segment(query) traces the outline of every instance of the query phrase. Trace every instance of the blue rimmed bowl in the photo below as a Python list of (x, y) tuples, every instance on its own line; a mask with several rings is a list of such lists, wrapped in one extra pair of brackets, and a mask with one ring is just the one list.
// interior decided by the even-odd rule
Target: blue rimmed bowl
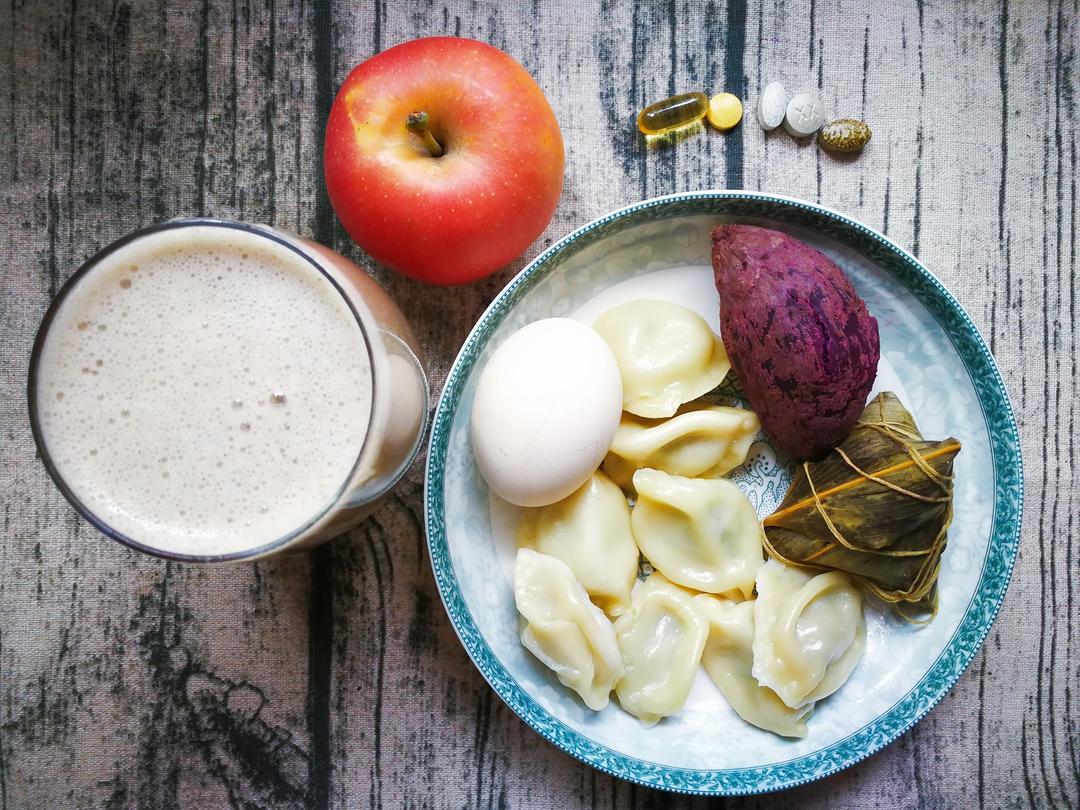
[[(820, 206), (788, 198), (746, 191), (709, 191), (651, 199), (611, 213), (569, 234), (540, 255), (499, 294), (469, 335), (449, 373), (434, 419), (426, 473), (425, 513), (431, 565), (450, 620), (474, 663), (502, 699), (533, 729), (566, 752), (603, 771), (647, 786), (690, 793), (736, 795), (784, 789), (838, 772), (889, 744), (926, 714), (948, 692), (975, 655), (997, 613), (1009, 581), (1017, 550), (1023, 497), (1022, 466), (1016, 425), (1002, 380), (980, 335), (953, 296), (917, 260), (876, 231)], [(868, 646), (862, 662), (844, 688), (818, 705), (805, 740), (786, 740), (742, 723), (702, 673), (681, 713), (647, 730), (615, 702), (602, 712), (592, 713), (521, 646), (508, 564), (514, 540), (476, 469), (469, 442), (469, 421), (477, 378), (491, 352), (521, 326), (544, 317), (588, 314), (595, 303), (630, 287), (693, 306), (717, 326), (715, 293), (709, 286), (710, 231), (714, 225), (733, 220), (785, 230), (822, 250), (845, 270), (879, 322), (882, 350), (878, 387), (897, 391), (927, 437), (955, 436), (964, 446), (956, 461), (955, 515), (941, 569), (939, 616), (926, 627), (913, 627), (876, 608), (868, 608)], [(791, 472), (763, 445), (733, 477), (764, 515), (773, 509)]]

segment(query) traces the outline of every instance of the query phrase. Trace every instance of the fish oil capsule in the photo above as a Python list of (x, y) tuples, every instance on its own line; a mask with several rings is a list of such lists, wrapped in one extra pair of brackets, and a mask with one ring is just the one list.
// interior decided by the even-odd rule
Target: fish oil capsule
[(637, 120), (638, 127), (643, 134), (651, 136), (663, 135), (689, 126), (699, 122), (706, 116), (709, 108), (709, 101), (706, 95), (700, 92), (694, 92), (674, 96), (648, 106), (639, 113)]

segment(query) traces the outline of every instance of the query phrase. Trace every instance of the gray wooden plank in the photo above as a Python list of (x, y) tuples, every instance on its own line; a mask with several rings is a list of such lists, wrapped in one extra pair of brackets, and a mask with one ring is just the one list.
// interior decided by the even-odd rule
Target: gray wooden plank
[[(213, 569), (167, 565), (125, 551), (88, 530), (47, 483), (26, 430), (23, 383), (30, 338), (50, 294), (84, 257), (125, 230), (178, 214), (213, 213), (274, 221), (276, 192), (292, 203), (311, 199), (310, 171), (302, 175), (310, 190), (298, 194), (297, 176), (274, 160), (269, 132), (278, 126), (290, 144), (303, 121), (304, 98), (291, 92), (277, 108), (265, 100), (273, 64), (265, 44), (269, 25), (250, 8), (241, 11), (231, 32), (232, 8), (145, 7), (72, 5), (67, 8), (38, 5), (10, 9), (13, 56), (10, 80), (15, 145), (4, 170), (20, 175), (5, 190), (11, 212), (25, 212), (25, 222), (9, 233), (5, 291), (5, 358), (5, 423), (20, 428), (3, 450), (20, 475), (6, 503), (9, 532), (2, 562), (5, 614), (3, 649), (5, 678), (3, 806), (11, 807), (80, 806), (183, 806), (279, 800), (285, 807), (306, 792), (305, 686), (306, 560), (294, 558), (255, 566)], [(234, 162), (227, 145), (234, 135), (240, 149)], [(235, 639), (244, 644), (245, 656), (236, 657)], [(173, 41), (189, 47), (162, 48)]]

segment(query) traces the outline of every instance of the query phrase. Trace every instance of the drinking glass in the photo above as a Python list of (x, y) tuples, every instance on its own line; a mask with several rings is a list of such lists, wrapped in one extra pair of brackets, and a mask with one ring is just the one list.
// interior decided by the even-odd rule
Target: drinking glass
[[(28, 376), (28, 400), (32, 432), (43, 464), (63, 496), (92, 524), (105, 535), (132, 548), (169, 559), (210, 562), (254, 559), (282, 552), (310, 548), (344, 532), (362, 520), (405, 474), (421, 447), (427, 424), (428, 385), (418, 343), (402, 312), (372, 278), (358, 266), (331, 249), (276, 227), (209, 218), (178, 218), (142, 229), (118, 239), (85, 262), (67, 281), (47, 311), (35, 339)], [(80, 482), (65, 480), (44, 437), (41, 422), (38, 380), (42, 351), (56, 315), (74, 288), (92, 278), (96, 268), (116, 251), (139, 240), (161, 239), (162, 235), (193, 227), (234, 229), (258, 240), (267, 240), (294, 253), (311, 272), (323, 275), (340, 295), (357, 321), (370, 362), (372, 395), (370, 416), (354, 465), (334, 496), (298, 527), (281, 536), (260, 538), (252, 547), (220, 553), (195, 554), (170, 550), (118, 531), (79, 498)]]

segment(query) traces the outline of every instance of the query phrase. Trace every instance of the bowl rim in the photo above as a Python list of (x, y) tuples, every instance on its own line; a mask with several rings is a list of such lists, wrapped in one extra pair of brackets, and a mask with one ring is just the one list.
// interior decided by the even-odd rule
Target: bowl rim
[[(832, 209), (784, 195), (749, 190), (706, 190), (653, 197), (612, 211), (568, 233), (537, 256), (501, 290), (474, 325), (449, 370), (434, 416), (425, 473), (424, 513), (429, 555), (441, 600), (454, 629), (471, 660), (498, 695), (528, 726), (559, 748), (598, 770), (649, 787), (687, 794), (718, 795), (752, 795), (794, 787), (832, 775), (872, 755), (914, 726), (950, 691), (978, 651), (1000, 609), (1014, 567), (1020, 536), (1024, 494), (1022, 459), (1017, 426), (1004, 382), (978, 329), (948, 289), (912, 255), (878, 231)], [(683, 768), (647, 762), (595, 742), (546, 711), (509, 673), (480, 632), (458, 585), (449, 552), (444, 508), (445, 472), (450, 431), (463, 389), (490, 336), (526, 292), (558, 266), (557, 258), (578, 241), (587, 245), (612, 234), (604, 231), (610, 223), (623, 223), (615, 232), (647, 222), (691, 215), (747, 215), (708, 209), (743, 203), (756, 204), (797, 217), (810, 217), (836, 230), (825, 235), (857, 251), (907, 289), (933, 315), (953, 345), (971, 378), (988, 431), (995, 476), (993, 515), (987, 552), (976, 588), (953, 635), (916, 685), (882, 714), (848, 736), (809, 754), (773, 764), (718, 770)], [(838, 237), (842, 234), (859, 242), (859, 247)], [(679, 212), (680, 205), (701, 208)], [(881, 265), (888, 258), (895, 268)]]

